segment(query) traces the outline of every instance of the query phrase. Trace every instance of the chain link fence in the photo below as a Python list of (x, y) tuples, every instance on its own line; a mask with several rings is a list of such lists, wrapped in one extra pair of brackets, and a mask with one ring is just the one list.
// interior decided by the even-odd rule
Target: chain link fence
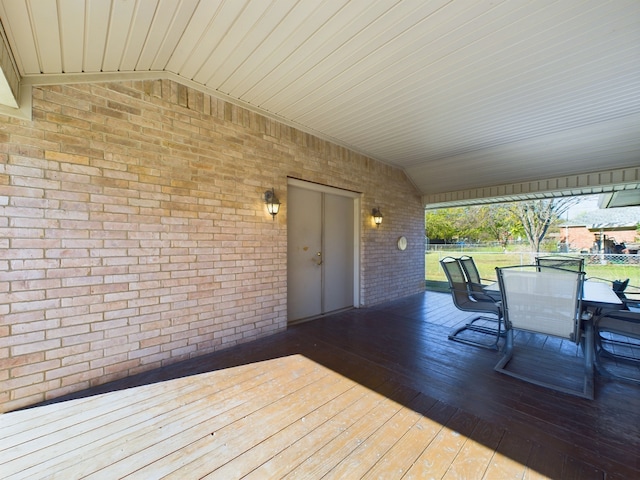
[(466, 255), (473, 257), (478, 267), (481, 277), (486, 280), (495, 281), (496, 277), (495, 268), (516, 265), (535, 264), (535, 257), (544, 255), (579, 257), (584, 257), (586, 278), (595, 277), (609, 281), (629, 279), (629, 284), (640, 288), (640, 254), (620, 254), (574, 253), (566, 254), (551, 252), (542, 252), (538, 254), (530, 252), (500, 251), (499, 247), (489, 252), (484, 246), (484, 251), (479, 251), (480, 246), (465, 244), (431, 244), (426, 251), (425, 258), (427, 287), (431, 286), (440, 287), (442, 282), (446, 283), (446, 278), (439, 262), (443, 257), (452, 256), (456, 257)]

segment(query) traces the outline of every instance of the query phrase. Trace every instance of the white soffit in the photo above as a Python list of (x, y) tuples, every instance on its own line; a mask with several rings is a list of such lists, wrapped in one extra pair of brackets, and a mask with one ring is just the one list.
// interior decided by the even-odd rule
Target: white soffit
[(98, 74), (111, 81), (133, 76), (174, 78), (404, 170), (425, 199), (452, 192), (485, 190), (496, 185), (520, 184), (535, 180), (640, 166), (640, 1), (636, 0), (496, 0), (453, 1), (447, 0), (225, 0), (0, 0), (0, 17), (24, 84), (94, 80)]

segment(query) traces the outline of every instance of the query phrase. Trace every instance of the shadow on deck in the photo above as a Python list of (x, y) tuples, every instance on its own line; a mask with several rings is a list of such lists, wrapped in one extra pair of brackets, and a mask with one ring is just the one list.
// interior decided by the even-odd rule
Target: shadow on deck
[[(555, 478), (640, 478), (640, 387), (596, 376), (596, 399), (590, 401), (538, 387), (494, 372), (493, 368), (500, 356), (499, 352), (476, 348), (447, 340), (447, 333), (470, 316), (454, 307), (448, 294), (427, 292), (370, 308), (347, 311), (293, 326), (285, 332), (71, 395), (53, 403), (146, 385), (268, 360), (300, 355), (359, 385), (409, 407), (423, 417), (467, 438), (467, 458), (459, 454), (457, 469), (478, 478), (492, 471), (494, 476), (506, 462), (515, 464), (525, 475)], [(527, 340), (530, 345), (563, 355), (580, 356), (575, 346), (549, 339), (532, 337)], [(426, 453), (427, 445), (414, 445), (415, 455), (397, 466), (397, 478)], [(572, 363), (559, 360), (548, 374), (572, 376)], [(484, 459), (474, 458), (473, 444), (495, 453)], [(407, 430), (398, 430), (394, 443), (407, 434)], [(452, 459), (448, 469), (456, 469)], [(335, 461), (344, 463), (344, 458), (339, 457)]]

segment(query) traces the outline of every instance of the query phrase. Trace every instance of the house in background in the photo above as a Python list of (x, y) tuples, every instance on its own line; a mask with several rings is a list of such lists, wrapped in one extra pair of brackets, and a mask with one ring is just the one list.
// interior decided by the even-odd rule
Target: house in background
[(608, 254), (623, 253), (629, 253), (633, 254), (637, 253), (637, 248), (634, 248), (638, 241), (637, 227), (634, 225), (622, 225), (611, 223), (610, 224), (594, 225), (568, 225), (562, 226), (559, 236), (559, 240), (560, 244), (564, 245), (568, 238), (569, 251), (578, 251), (582, 253), (604, 253)]
[(564, 246), (568, 238), (569, 251), (578, 251), (584, 253), (603, 253), (607, 254), (624, 253), (637, 254), (637, 246), (640, 241), (640, 236), (638, 229), (640, 214), (640, 208), (635, 207), (601, 210), (595, 210), (581, 214), (575, 219), (561, 225), (559, 232), (559, 243)]
[[(368, 2), (132, 1), (74, 2), (0, 0), (0, 356), (0, 411), (7, 411), (285, 330), (297, 304), (314, 305), (310, 317), (334, 310), (334, 277), (348, 280), (348, 295), (338, 308), (360, 308), (413, 294), (424, 290), (424, 209), (635, 189), (640, 186), (640, 101), (637, 95), (640, 2), (585, 5), (577, 0), (540, 5), (515, 2)], [(267, 212), (268, 191), (278, 198), (282, 207), (275, 217)], [(347, 242), (337, 258), (326, 253)], [(383, 221), (378, 227), (371, 213), (380, 210)], [(292, 295), (294, 285), (310, 297)]]

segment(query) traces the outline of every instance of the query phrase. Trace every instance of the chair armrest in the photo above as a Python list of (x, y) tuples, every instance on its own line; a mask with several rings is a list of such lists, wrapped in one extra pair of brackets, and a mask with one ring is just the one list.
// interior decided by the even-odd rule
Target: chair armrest
[(624, 292), (625, 297), (621, 299), (623, 304), (626, 309), (636, 313), (640, 312), (640, 293), (630, 293)]
[(597, 330), (613, 331), (622, 335), (634, 336), (636, 338), (640, 338), (640, 313), (637, 313), (625, 311), (609, 311), (596, 319), (595, 326)]

